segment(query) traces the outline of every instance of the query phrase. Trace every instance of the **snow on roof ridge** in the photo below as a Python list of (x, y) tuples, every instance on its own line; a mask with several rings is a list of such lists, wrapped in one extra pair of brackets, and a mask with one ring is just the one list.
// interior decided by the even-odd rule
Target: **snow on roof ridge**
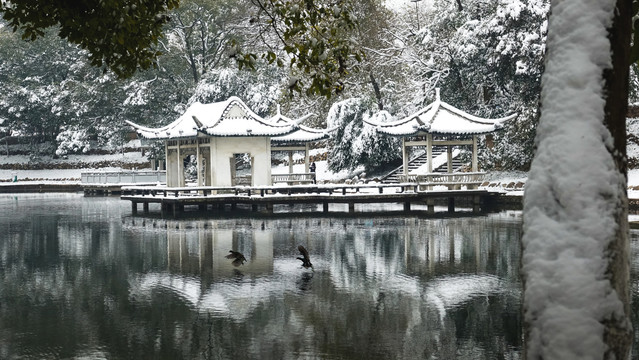
[(280, 106), (281, 105), (277, 104), (277, 111), (276, 115), (273, 116), (266, 120), (269, 122), (276, 124), (281, 121), (291, 123), (297, 125), (299, 125), (306, 120), (311, 117), (315, 115), (314, 113), (310, 113), (303, 116), (299, 118), (294, 120), (280, 113)]
[(468, 113), (449, 104), (442, 101), (441, 106), (450, 111), (473, 122), (478, 122), (483, 124), (487, 124), (491, 125), (503, 122), (511, 119), (519, 115), (516, 113), (500, 118), (495, 119), (491, 119), (479, 117)]
[[(429, 104), (425, 107), (402, 119), (397, 121), (398, 123), (400, 122), (404, 123), (409, 121), (415, 118), (417, 118), (421, 115), (431, 110), (431, 108), (438, 102), (436, 101)], [(390, 123), (385, 123), (388, 124), (392, 124)]]
[[(239, 97), (231, 96), (227, 100), (205, 104), (195, 101), (176, 119), (168, 125), (157, 128), (151, 128), (139, 125), (127, 120), (126, 123), (132, 126), (142, 136), (146, 138), (165, 139), (191, 137), (197, 136), (198, 131), (211, 136), (277, 136), (293, 132), (299, 128), (298, 124), (292, 121), (279, 124), (266, 120), (251, 110)], [(246, 133), (241, 133), (233, 130), (233, 126), (220, 126), (224, 120), (231, 119), (229, 112), (235, 105), (238, 109), (238, 113), (233, 115), (233, 119), (243, 119)]]

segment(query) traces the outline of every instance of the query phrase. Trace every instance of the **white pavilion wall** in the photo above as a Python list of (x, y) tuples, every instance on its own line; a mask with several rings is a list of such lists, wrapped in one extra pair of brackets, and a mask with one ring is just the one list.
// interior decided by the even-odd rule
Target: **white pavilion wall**
[(166, 172), (167, 180), (167, 187), (175, 187), (182, 186), (179, 184), (178, 163), (178, 155), (176, 150), (172, 151), (169, 151), (166, 156), (166, 162), (167, 174)]
[(252, 170), (252, 185), (256, 186), (271, 185), (271, 159), (270, 138), (266, 137), (218, 137), (211, 141), (212, 181), (212, 186), (231, 186), (232, 184), (230, 163), (235, 154), (242, 153), (249, 153), (253, 159)]

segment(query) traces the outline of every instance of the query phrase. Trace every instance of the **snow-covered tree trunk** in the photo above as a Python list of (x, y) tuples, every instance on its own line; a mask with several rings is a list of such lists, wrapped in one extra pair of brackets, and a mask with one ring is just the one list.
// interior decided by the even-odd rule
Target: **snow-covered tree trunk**
[(548, 35), (546, 69), (542, 79), (541, 113), (536, 142), (537, 151), (534, 158), (525, 192), (522, 267), (524, 286), (525, 352), (527, 359), (629, 359), (632, 336), (632, 326), (629, 319), (629, 249), (628, 238), (625, 148), (625, 112), (627, 99), (628, 53), (630, 26), (631, 0), (552, 0)]

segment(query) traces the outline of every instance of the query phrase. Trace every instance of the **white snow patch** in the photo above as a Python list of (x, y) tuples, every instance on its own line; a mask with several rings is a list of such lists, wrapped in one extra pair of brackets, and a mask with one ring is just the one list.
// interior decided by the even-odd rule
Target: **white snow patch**
[(542, 79), (542, 113), (537, 133), (537, 151), (525, 190), (522, 270), (526, 285), (524, 292), (525, 321), (531, 326), (526, 346), (528, 359), (603, 359), (606, 348), (603, 339), (604, 326), (602, 322), (613, 314), (623, 316), (623, 306), (605, 275), (606, 265), (605, 250), (610, 240), (614, 238), (616, 204), (614, 200), (624, 196), (619, 189), (624, 180), (615, 170), (614, 162), (606, 147), (611, 145), (611, 136), (603, 125), (604, 109), (602, 70), (610, 67), (610, 49), (606, 30), (611, 23), (615, 2), (611, 0), (566, 0), (553, 2), (548, 35), (548, 53), (545, 73)]

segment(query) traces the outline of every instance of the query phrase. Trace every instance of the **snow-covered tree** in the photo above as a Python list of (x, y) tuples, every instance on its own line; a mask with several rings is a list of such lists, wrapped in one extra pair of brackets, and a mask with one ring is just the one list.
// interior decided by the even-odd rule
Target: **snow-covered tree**
[[(165, 35), (165, 39), (161, 39), (160, 43), (165, 52), (165, 57), (171, 57), (173, 61), (180, 61), (186, 63), (193, 83), (197, 84), (205, 73), (211, 70), (235, 65), (230, 58), (228, 52), (231, 41), (236, 42), (241, 41), (246, 32), (242, 23), (246, 21), (249, 3), (244, 1), (190, 0), (185, 0), (177, 10), (171, 12), (172, 21), (168, 25)], [(160, 59), (160, 64), (166, 60)]]
[(259, 72), (255, 71), (244, 71), (233, 68), (214, 69), (206, 73), (195, 89), (189, 103), (196, 101), (206, 103), (223, 101), (232, 96), (236, 96), (240, 98), (254, 111), (263, 116), (268, 116), (270, 110), (275, 109), (274, 105), (277, 101), (280, 95), (280, 80), (281, 72), (276, 68), (269, 68)]
[(525, 189), (522, 267), (524, 286), (524, 312), (527, 359), (628, 359), (633, 336), (630, 320), (628, 220), (625, 117), (627, 104), (632, 2), (624, 0), (553, 0), (548, 33), (548, 52), (541, 93), (541, 116), (535, 142), (537, 148)]
[(402, 115), (406, 115), (432, 101), (435, 87), (441, 88), (442, 97), (447, 102), (470, 113), (489, 118), (501, 117), (509, 113), (519, 113), (519, 118), (506, 124), (505, 129), (494, 137), (495, 146), (489, 151), (481, 151), (480, 156), (484, 167), (519, 168), (526, 169), (532, 157), (534, 132), (538, 116), (538, 99), (545, 47), (545, 35), (549, 0), (522, 1), (518, 0), (470, 0), (464, 1), (460, 11), (458, 4), (450, 1), (435, 1), (432, 6), (420, 12), (423, 26), (418, 30), (410, 16), (400, 17), (397, 21), (397, 46), (402, 49), (400, 58), (406, 63), (409, 76), (405, 89), (400, 89), (407, 105), (402, 107)]
[(336, 128), (329, 145), (329, 151), (331, 155), (328, 160), (328, 165), (331, 170), (336, 171), (347, 170), (352, 171), (361, 166), (370, 171), (399, 158), (401, 151), (397, 140), (377, 133), (373, 128), (363, 122), (363, 118), (369, 118), (373, 117), (373, 121), (380, 122), (388, 121), (391, 117), (386, 111), (371, 113), (374, 108), (374, 102), (359, 98), (351, 98), (334, 104), (330, 109), (327, 119), (327, 127)]
[[(393, 162), (401, 158), (401, 139), (380, 134), (370, 125), (364, 123), (361, 134), (361, 145), (360, 158), (359, 162), (363, 164), (369, 171), (379, 167)], [(391, 114), (384, 110), (373, 113), (370, 117), (366, 112), (363, 117), (374, 123), (382, 123), (394, 120)]]

